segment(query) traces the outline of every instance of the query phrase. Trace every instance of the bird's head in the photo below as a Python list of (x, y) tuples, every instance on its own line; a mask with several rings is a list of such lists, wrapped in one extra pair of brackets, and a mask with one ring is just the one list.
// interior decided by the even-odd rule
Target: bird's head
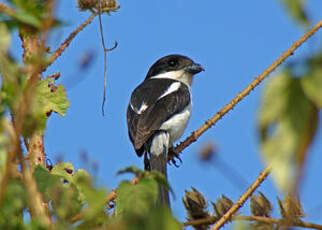
[(149, 70), (145, 79), (145, 80), (149, 79), (158, 78), (168, 78), (180, 81), (185, 83), (191, 86), (192, 80), (194, 75), (205, 70), (201, 65), (194, 62), (189, 58), (185, 56), (181, 55), (173, 54), (175, 55), (169, 55), (161, 58), (154, 63)]

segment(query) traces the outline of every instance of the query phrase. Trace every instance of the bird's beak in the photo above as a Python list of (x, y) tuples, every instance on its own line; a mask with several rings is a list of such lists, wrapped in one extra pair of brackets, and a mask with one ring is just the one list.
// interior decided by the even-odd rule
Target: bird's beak
[(184, 68), (184, 70), (190, 73), (195, 74), (200, 73), (198, 72), (204, 71), (204, 69), (200, 64), (194, 63), (193, 64)]

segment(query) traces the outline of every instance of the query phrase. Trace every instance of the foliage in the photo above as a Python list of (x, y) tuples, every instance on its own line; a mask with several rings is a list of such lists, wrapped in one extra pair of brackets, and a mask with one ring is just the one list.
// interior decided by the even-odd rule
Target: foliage
[[(31, 0), (11, 0), (6, 4), (0, 2), (0, 48), (0, 67), (1, 81), (0, 104), (0, 229), (78, 229), (113, 229), (117, 230), (134, 229), (182, 229), (182, 225), (173, 216), (168, 207), (156, 206), (158, 184), (164, 186), (171, 192), (171, 188), (164, 177), (159, 173), (142, 171), (134, 167), (125, 168), (118, 173), (132, 173), (136, 177), (136, 181), (121, 181), (117, 188), (117, 193), (97, 186), (91, 176), (84, 169), (75, 169), (71, 162), (61, 162), (51, 167), (44, 162), (43, 134), (48, 120), (54, 112), (62, 116), (66, 114), (69, 104), (63, 85), (57, 85), (53, 76), (43, 76), (46, 68), (56, 60), (80, 30), (90, 23), (90, 20), (81, 27), (76, 29), (62, 46), (52, 55), (48, 52), (49, 48), (45, 46), (48, 33), (61, 23), (52, 14), (53, 1)], [(260, 221), (251, 217), (271, 218), (272, 204), (263, 193), (253, 195), (250, 201), (251, 222), (238, 227), (257, 229), (275, 229), (282, 223), (298, 226), (302, 221), (304, 214), (300, 201), (292, 192), (296, 192), (297, 184), (319, 123), (318, 116), (322, 107), (322, 53), (317, 53), (296, 64), (289, 64), (266, 84), (258, 116), (258, 127), (260, 132), (262, 154), (267, 164), (273, 164), (273, 176), (278, 187), (287, 194), (278, 204), (281, 218), (277, 224)], [(183, 202), (187, 212), (187, 220), (192, 222), (206, 219), (202, 224), (190, 224), (197, 229), (207, 229), (216, 221), (223, 217), (234, 203), (224, 194), (215, 202), (209, 202), (197, 189), (193, 188), (186, 192)], [(77, 0), (80, 10), (92, 11), (94, 18), (100, 11), (108, 14), (119, 7), (114, 0)], [(302, 0), (281, 0), (292, 16), (303, 25), (308, 26), (309, 20)], [(13, 58), (9, 51), (14, 30), (17, 30), (23, 45), (23, 64)], [(301, 65), (304, 70), (299, 76), (294, 65)], [(212, 204), (213, 212), (209, 211), (208, 203)], [(229, 220), (236, 220), (239, 214)]]
[[(316, 73), (320, 67), (312, 69), (308, 66), (309, 72), (304, 76), (300, 78), (293, 76), (292, 72), (292, 67), (288, 67), (279, 73), (267, 83), (263, 96), (258, 118), (258, 124), (261, 136), (261, 147), (264, 158), (273, 168), (273, 175), (279, 188), (284, 191), (289, 191), (296, 188), (296, 183), (306, 158), (309, 146), (312, 142), (318, 126), (319, 103), (320, 103), (318, 96), (320, 94), (317, 90), (318, 86), (314, 81), (319, 81)], [(318, 62), (319, 57), (314, 57), (307, 62)], [(314, 85), (317, 87), (310, 87)]]

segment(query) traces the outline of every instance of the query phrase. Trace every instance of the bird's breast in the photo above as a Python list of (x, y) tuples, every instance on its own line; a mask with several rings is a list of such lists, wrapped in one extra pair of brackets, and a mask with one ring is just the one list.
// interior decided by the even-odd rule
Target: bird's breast
[(181, 137), (187, 125), (190, 118), (191, 110), (191, 102), (184, 110), (177, 114), (173, 116), (161, 125), (160, 130), (164, 130), (168, 132), (170, 137), (170, 145)]

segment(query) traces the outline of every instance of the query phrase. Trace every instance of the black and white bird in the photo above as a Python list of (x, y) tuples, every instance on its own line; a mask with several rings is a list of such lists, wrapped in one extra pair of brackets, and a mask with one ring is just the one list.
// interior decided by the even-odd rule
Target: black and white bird
[[(180, 55), (170, 55), (162, 58), (155, 62), (149, 70), (144, 80), (132, 93), (130, 101), (127, 110), (127, 119), (128, 131), (130, 139), (139, 158), (144, 154), (146, 159), (148, 153), (150, 160), (150, 168), (159, 171), (167, 177), (167, 157), (168, 151), (174, 142), (180, 138), (184, 131), (190, 118), (191, 108), (191, 86), (194, 75), (204, 70), (202, 66), (193, 62), (190, 58)], [(168, 191), (159, 184), (159, 203), (170, 205)]]

